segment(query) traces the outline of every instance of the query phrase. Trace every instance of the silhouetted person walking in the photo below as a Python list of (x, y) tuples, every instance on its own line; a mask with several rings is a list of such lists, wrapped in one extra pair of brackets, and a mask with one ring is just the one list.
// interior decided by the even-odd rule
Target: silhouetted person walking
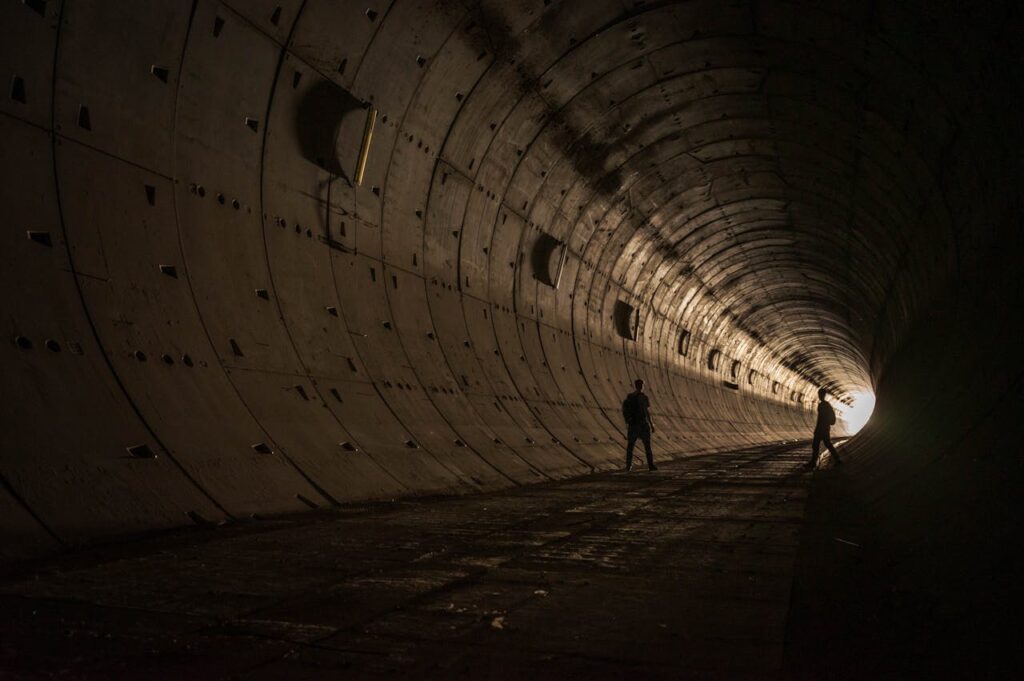
[(622, 405), (622, 409), (627, 428), (626, 470), (631, 471), (635, 444), (638, 438), (644, 443), (648, 467), (652, 471), (657, 470), (653, 460), (653, 455), (651, 445), (651, 434), (655, 431), (650, 415), (650, 405), (648, 397), (643, 393), (644, 381), (638, 378), (634, 383), (636, 390), (627, 396)]
[(807, 466), (812, 469), (817, 467), (820, 461), (820, 446), (823, 442), (834, 460), (836, 467), (842, 463), (830, 439), (830, 427), (836, 423), (835, 413), (831, 405), (826, 400), (827, 391), (822, 387), (818, 392), (819, 402), (817, 412), (817, 419), (812, 441), (812, 457)]

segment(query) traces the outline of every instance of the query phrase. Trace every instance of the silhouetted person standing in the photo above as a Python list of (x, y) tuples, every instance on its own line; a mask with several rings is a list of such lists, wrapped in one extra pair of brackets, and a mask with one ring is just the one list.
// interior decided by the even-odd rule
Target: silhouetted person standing
[(836, 423), (835, 412), (826, 399), (827, 391), (823, 388), (818, 390), (819, 403), (817, 410), (817, 419), (812, 442), (812, 456), (807, 468), (816, 468), (820, 460), (820, 446), (823, 442), (838, 466), (842, 463), (830, 439), (830, 427)]
[(636, 441), (640, 439), (644, 444), (648, 466), (651, 471), (657, 470), (653, 460), (653, 455), (651, 445), (651, 434), (655, 431), (650, 415), (650, 405), (648, 397), (643, 393), (644, 381), (638, 378), (634, 383), (636, 390), (627, 396), (623, 403), (622, 408), (627, 427), (626, 471), (632, 470), (633, 454)]

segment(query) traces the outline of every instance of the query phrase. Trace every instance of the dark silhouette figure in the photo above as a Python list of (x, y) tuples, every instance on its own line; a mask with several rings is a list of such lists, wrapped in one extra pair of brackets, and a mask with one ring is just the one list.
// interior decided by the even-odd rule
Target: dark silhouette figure
[(640, 439), (644, 444), (648, 467), (652, 471), (657, 470), (653, 460), (653, 455), (651, 445), (651, 434), (655, 431), (650, 415), (650, 405), (648, 397), (643, 393), (644, 381), (638, 378), (634, 383), (636, 390), (627, 396), (622, 405), (622, 409), (627, 428), (626, 471), (631, 470), (633, 461), (633, 453), (636, 441)]
[(834, 460), (836, 467), (842, 464), (837, 452), (830, 439), (830, 427), (836, 423), (836, 417), (833, 409), (826, 399), (827, 391), (823, 388), (818, 390), (819, 401), (817, 413), (817, 419), (812, 441), (812, 456), (810, 462), (807, 464), (808, 468), (816, 468), (820, 461), (820, 446), (823, 442)]

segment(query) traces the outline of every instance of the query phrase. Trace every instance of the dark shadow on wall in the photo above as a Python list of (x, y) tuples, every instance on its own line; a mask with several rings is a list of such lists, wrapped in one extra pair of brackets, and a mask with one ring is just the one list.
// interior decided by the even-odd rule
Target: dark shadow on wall
[[(1017, 359), (1006, 355), (1007, 343), (1024, 335), (1024, 323), (1002, 313), (1006, 307), (1020, 307), (1009, 291), (1022, 291), (1013, 263), (1017, 261), (1021, 243), (997, 234), (992, 239), (1004, 252), (984, 259), (994, 267), (979, 273), (983, 285), (967, 280), (956, 281), (957, 296), (950, 295), (893, 357), (879, 384), (879, 400), (871, 422), (843, 449), (850, 466), (817, 474), (805, 512), (787, 627), (785, 679), (980, 679), (1024, 678), (1024, 620), (1020, 614), (1024, 606), (1024, 548), (1019, 535), (1024, 522), (1024, 464), (1019, 444), (1024, 437), (1024, 374)], [(991, 358), (1006, 357), (1006, 361), (993, 368)]]
[[(583, 130), (567, 116), (563, 109), (548, 105), (543, 115), (547, 120), (546, 126), (552, 135), (552, 140), (580, 176), (586, 179), (598, 195), (613, 200), (624, 184), (621, 169), (617, 167), (608, 170), (606, 166), (609, 157), (615, 149), (614, 141), (590, 130)], [(523, 57), (522, 44), (505, 18), (492, 9), (478, 6), (473, 11), (473, 29), (462, 34), (468, 45), (481, 55), (492, 54), (496, 65), (505, 62), (515, 65), (514, 80), (519, 100), (533, 93), (543, 102), (543, 74), (546, 67), (528, 63)], [(571, 2), (563, 8), (552, 8), (552, 12), (569, 12), (578, 11)], [(577, 44), (574, 40), (563, 52), (562, 56), (573, 50)]]
[(344, 179), (351, 185), (351, 179), (356, 163), (356, 158), (339, 158), (338, 135), (346, 116), (355, 115), (362, 119), (367, 105), (343, 88), (330, 81), (321, 81), (307, 91), (298, 105), (295, 120), (296, 131), (302, 155), (307, 160)]

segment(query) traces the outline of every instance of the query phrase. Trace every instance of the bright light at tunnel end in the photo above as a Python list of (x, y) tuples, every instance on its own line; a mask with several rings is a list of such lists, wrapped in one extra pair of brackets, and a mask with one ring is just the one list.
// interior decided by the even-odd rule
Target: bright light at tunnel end
[(870, 391), (854, 392), (850, 395), (852, 406), (840, 405), (840, 417), (846, 425), (846, 429), (850, 435), (854, 435), (861, 430), (871, 417), (875, 404), (875, 394)]

